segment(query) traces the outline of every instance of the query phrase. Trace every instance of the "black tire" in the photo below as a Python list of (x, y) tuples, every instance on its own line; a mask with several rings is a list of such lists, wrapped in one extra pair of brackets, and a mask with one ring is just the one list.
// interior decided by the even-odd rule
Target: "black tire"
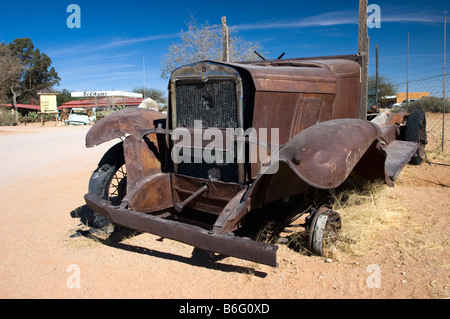
[(419, 143), (419, 147), (415, 154), (411, 157), (410, 163), (414, 165), (420, 165), (425, 157), (425, 146), (427, 143), (426, 122), (426, 118), (425, 113), (421, 110), (415, 108), (410, 114), (407, 120), (405, 131), (405, 141), (409, 141)]
[[(126, 192), (126, 181), (125, 162), (123, 150), (123, 143), (118, 143), (106, 152), (91, 177), (89, 183), (89, 193), (100, 197), (111, 202), (115, 205), (119, 205)], [(115, 226), (110, 220), (96, 212), (94, 212), (94, 226), (111, 233), (114, 230)]]

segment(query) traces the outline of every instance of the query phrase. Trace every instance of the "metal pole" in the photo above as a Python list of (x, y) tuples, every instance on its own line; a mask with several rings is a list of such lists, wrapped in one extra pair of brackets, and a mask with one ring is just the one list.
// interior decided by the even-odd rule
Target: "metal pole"
[(407, 64), (406, 81), (406, 100), (407, 110), (409, 110), (409, 33), (408, 31), (407, 38)]
[(146, 82), (145, 61), (145, 56), (143, 56), (143, 78), (144, 80), (143, 95), (144, 100), (146, 97)]
[(379, 78), (379, 48), (377, 44), (376, 46), (376, 78), (375, 82), (376, 96), (376, 104), (378, 110), (379, 100), (378, 86)]
[(443, 114), (442, 133), (442, 152), (444, 152), (445, 130), (445, 106), (446, 92), (445, 87), (446, 81), (445, 77), (446, 77), (446, 31), (446, 16), (444, 16), (444, 49), (443, 68)]

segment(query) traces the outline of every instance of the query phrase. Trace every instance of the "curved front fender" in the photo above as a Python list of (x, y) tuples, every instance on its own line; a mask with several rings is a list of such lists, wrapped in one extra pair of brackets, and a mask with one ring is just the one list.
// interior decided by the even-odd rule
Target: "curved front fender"
[(363, 160), (370, 164), (366, 169), (371, 172), (366, 172), (358, 167), (358, 172), (368, 176), (385, 177), (384, 165), (386, 154), (377, 140), (383, 135), (378, 126), (367, 121), (356, 119), (339, 119), (319, 123), (298, 134), (282, 147), (279, 152), (279, 160), (286, 163), (304, 182), (314, 187), (322, 189), (330, 189), (335, 188), (342, 184), (356, 167), (362, 165), (361, 161), (366, 154), (370, 154)]
[(138, 130), (143, 130), (153, 128), (155, 120), (167, 118), (164, 114), (153, 110), (141, 108), (132, 108), (119, 111), (105, 117), (95, 124), (88, 132), (86, 136), (86, 147), (92, 147), (114, 139), (139, 133)]
[(126, 109), (112, 114), (104, 118), (94, 125), (88, 132), (86, 136), (86, 147), (92, 147), (117, 138), (127, 137), (123, 144), (124, 154), (127, 171), (127, 193), (131, 193), (134, 187), (141, 181), (151, 175), (161, 171), (161, 164), (163, 149), (161, 149), (155, 134), (150, 135), (144, 139), (140, 134), (142, 131), (154, 128), (154, 121), (166, 118), (163, 113), (147, 109), (135, 108), (133, 109)]
[[(265, 204), (304, 192), (310, 187), (321, 189), (332, 189), (341, 185), (349, 176), (353, 172), (368, 179), (383, 178), (389, 186), (393, 185), (386, 172), (385, 166), (386, 154), (380, 142), (383, 138), (381, 129), (375, 124), (357, 119), (340, 119), (319, 123), (301, 132), (284, 145), (272, 159), (278, 165), (278, 169), (262, 170), (251, 186), (249, 190), (234, 200), (235, 204), (223, 210), (215, 226), (216, 232), (221, 233), (230, 231), (250, 209), (260, 208)], [(269, 175), (266, 171), (273, 172)]]

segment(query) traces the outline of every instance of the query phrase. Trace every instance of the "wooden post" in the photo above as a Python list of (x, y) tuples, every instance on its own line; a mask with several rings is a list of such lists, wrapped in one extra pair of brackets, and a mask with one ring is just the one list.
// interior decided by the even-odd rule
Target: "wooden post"
[(359, 0), (359, 19), (358, 42), (358, 53), (361, 58), (361, 95), (360, 114), (360, 118), (365, 120), (367, 117), (368, 93), (368, 84), (369, 52), (369, 42), (367, 22), (368, 14), (367, 10), (368, 0)]
[(445, 111), (446, 101), (446, 92), (445, 88), (446, 80), (445, 82), (446, 73), (445, 68), (446, 70), (446, 16), (444, 16), (444, 49), (443, 68), (443, 112), (442, 131), (442, 152), (444, 152), (445, 132), (445, 117), (446, 109)]
[(406, 103), (407, 109), (409, 112), (409, 33), (408, 31), (407, 38), (407, 62), (406, 79)]
[(226, 17), (222, 17), (223, 41), (223, 61), (225, 62), (229, 62), (229, 36), (228, 27), (226, 24)]

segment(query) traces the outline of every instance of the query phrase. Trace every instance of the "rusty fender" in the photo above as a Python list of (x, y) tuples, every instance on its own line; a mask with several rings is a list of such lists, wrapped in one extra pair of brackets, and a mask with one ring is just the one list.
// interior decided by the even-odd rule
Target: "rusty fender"
[(154, 121), (167, 118), (164, 114), (153, 110), (141, 108), (131, 108), (119, 111), (109, 115), (97, 122), (89, 131), (86, 136), (86, 146), (91, 147), (96, 146), (108, 141), (119, 138), (138, 133), (138, 130), (146, 129), (150, 129), (154, 127)]
[(218, 234), (231, 232), (249, 210), (261, 207), (265, 204), (293, 195), (302, 193), (309, 187), (324, 189), (333, 189), (342, 184), (352, 172), (367, 179), (384, 179), (389, 186), (394, 186), (387, 173), (385, 167), (386, 153), (383, 147), (384, 139), (382, 131), (378, 125), (360, 119), (339, 119), (320, 123), (301, 132), (280, 148), (278, 155), (279, 166), (277, 172), (273, 174), (264, 174), (264, 166), (250, 188), (236, 195), (222, 212), (214, 225), (214, 232)]
[(151, 129), (155, 127), (155, 121), (162, 120), (167, 117), (163, 114), (154, 110), (139, 108), (134, 108), (116, 112), (104, 118), (94, 125), (88, 132), (86, 136), (86, 147), (92, 147), (117, 138), (126, 138), (123, 144), (125, 161), (127, 168), (127, 193), (130, 193), (135, 186), (147, 176), (161, 172), (161, 154), (165, 151), (159, 149), (156, 133), (142, 138), (141, 131)]
[(383, 133), (379, 126), (370, 122), (358, 119), (338, 119), (320, 123), (305, 130), (293, 138), (280, 149), (279, 156), (280, 162), (285, 163), (294, 171), (296, 175), (309, 185), (321, 189), (330, 189), (335, 188), (342, 184), (352, 172), (368, 179), (383, 178), (389, 186), (394, 186), (386, 173), (385, 167), (386, 153), (383, 148), (384, 140)]

